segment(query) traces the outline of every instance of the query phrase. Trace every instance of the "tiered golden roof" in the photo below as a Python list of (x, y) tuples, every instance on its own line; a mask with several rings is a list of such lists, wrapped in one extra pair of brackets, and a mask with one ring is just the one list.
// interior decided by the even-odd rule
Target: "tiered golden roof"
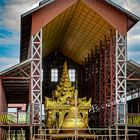
[(68, 72), (66, 60), (63, 67), (63, 71), (62, 76), (58, 85), (57, 86), (55, 91), (54, 92), (54, 96), (59, 99), (56, 101), (60, 101), (58, 100), (62, 101), (62, 95), (64, 98), (68, 98), (68, 97), (72, 98), (72, 96), (74, 96), (75, 91), (75, 87), (73, 86), (72, 85), (70, 81), (69, 75)]
[[(78, 98), (78, 90), (75, 89), (75, 86), (72, 86), (72, 85), (70, 81), (68, 72), (67, 63), (65, 62), (63, 67), (63, 71), (62, 76), (59, 83), (56, 88), (57, 89), (53, 91), (53, 98), (51, 98), (45, 97), (45, 107), (47, 116), (46, 119), (46, 127), (51, 128), (55, 128), (57, 129), (57, 133), (61, 131), (59, 130), (66, 129), (83, 128), (87, 128), (88, 126), (88, 111), (91, 107), (91, 99), (87, 101), (86, 98)], [(55, 130), (54, 132), (56, 132)], [(65, 132), (64, 130), (63, 132)]]

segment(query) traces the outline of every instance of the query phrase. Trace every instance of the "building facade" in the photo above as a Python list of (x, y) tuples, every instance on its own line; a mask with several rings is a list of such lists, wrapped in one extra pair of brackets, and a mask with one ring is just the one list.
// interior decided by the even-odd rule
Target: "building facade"
[[(52, 97), (52, 92), (55, 88), (61, 76), (64, 61), (67, 61), (69, 70), (74, 70), (74, 81), (72, 82), (79, 91), (79, 96), (84, 97), (91, 98), (92, 109), (89, 112), (89, 124), (90, 128), (101, 127), (109, 128), (112, 127), (116, 130), (116, 135), (119, 135), (117, 129), (122, 126), (126, 129), (129, 128), (125, 125), (128, 124), (127, 117), (127, 92), (129, 92), (137, 89), (138, 88), (131, 89), (136, 84), (131, 81), (137, 80), (138, 74), (131, 69), (139, 70), (139, 67), (135, 68), (136, 64), (129, 62), (127, 63), (127, 33), (139, 20), (140, 18), (112, 2), (108, 0), (66, 0), (53, 0), (40, 2), (38, 7), (26, 13), (21, 16), (21, 26), (20, 63), (0, 73), (0, 103), (1, 121), (0, 129), (1, 137), (9, 136), (14, 135), (18, 135), (18, 130), (26, 139), (33, 138), (38, 131), (37, 129), (44, 126), (43, 111), (43, 107), (45, 96)], [(7, 108), (11, 108), (11, 106), (17, 108), (17, 112), (12, 114), (7, 112)], [(52, 69), (55, 74), (56, 77), (52, 78)], [(126, 131), (125, 134), (126, 139)]]

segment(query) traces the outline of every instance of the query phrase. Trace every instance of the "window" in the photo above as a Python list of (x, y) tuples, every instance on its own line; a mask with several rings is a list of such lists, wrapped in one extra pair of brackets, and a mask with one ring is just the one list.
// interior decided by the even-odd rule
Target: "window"
[(58, 82), (58, 69), (54, 68), (52, 69), (51, 70), (51, 82)]
[(70, 82), (75, 82), (75, 69), (69, 69), (69, 74)]

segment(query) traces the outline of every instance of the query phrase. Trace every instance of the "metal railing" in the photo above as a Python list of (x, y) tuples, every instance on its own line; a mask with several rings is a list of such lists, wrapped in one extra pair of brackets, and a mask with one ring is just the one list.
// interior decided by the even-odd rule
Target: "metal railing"
[(8, 131), (7, 135), (6, 136), (7, 140), (25, 140), (26, 139), (25, 136), (25, 130), (24, 132), (21, 128), (21, 130), (12, 130)]
[(140, 125), (140, 113), (128, 113), (127, 117), (128, 123), (128, 125)]
[(30, 122), (30, 113), (26, 112), (2, 112), (4, 113), (0, 113), (0, 125), (1, 125), (4, 124), (2, 125), (16, 124), (29, 124)]
[[(0, 124), (29, 124), (30, 122), (30, 113), (28, 112), (2, 112), (4, 113), (0, 113)], [(128, 113), (127, 115), (127, 119), (128, 125), (140, 125), (140, 113)], [(44, 119), (45, 118), (41, 119), (44, 120)]]
[[(88, 134), (89, 129), (76, 129), (77, 133), (62, 133), (64, 132), (56, 133), (47, 133), (51, 131), (49, 130), (52, 130), (52, 132), (56, 132), (59, 130), (55, 129), (40, 129), (36, 135), (35, 133), (32, 139), (33, 140), (47, 140), (60, 139), (58, 138), (63, 139), (69, 139), (76, 140), (74, 139), (78, 140), (78, 138), (86, 139), (99, 140), (117, 140), (117, 138), (122, 139), (129, 138), (133, 137), (133, 138), (137, 139), (137, 130), (129, 129), (126, 134), (126, 130), (124, 129), (105, 128), (90, 128), (90, 132)], [(75, 131), (75, 129), (61, 129), (61, 131), (71, 131), (71, 130)], [(87, 133), (83, 133), (84, 130)], [(82, 130), (82, 134), (81, 132)]]

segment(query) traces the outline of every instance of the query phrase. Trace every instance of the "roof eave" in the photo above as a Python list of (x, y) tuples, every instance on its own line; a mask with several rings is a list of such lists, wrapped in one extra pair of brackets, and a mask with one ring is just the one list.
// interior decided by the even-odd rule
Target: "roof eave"
[(30, 14), (31, 14), (36, 11), (49, 4), (53, 2), (54, 1), (56, 0), (50, 0), (45, 2), (42, 4), (38, 4), (40, 5), (36, 7), (25, 13), (20, 16), (23, 17), (24, 17)]
[(16, 69), (21, 66), (25, 65), (31, 62), (33, 60), (31, 58), (21, 63), (19, 63), (11, 67), (4, 70), (0, 72), (0, 76), (1, 76), (9, 72), (14, 70), (15, 69)]
[(131, 18), (131, 21), (134, 23), (132, 24), (129, 26), (128, 27), (128, 32), (139, 20), (140, 22), (140, 17), (139, 17), (127, 10), (115, 3), (110, 0), (105, 0), (105, 2), (106, 2), (110, 5), (116, 8), (122, 12), (122, 13), (127, 14), (127, 15), (130, 21)]
[(140, 64), (139, 64), (132, 60), (128, 60), (130, 61), (127, 61), (127, 63), (132, 65), (140, 69)]

